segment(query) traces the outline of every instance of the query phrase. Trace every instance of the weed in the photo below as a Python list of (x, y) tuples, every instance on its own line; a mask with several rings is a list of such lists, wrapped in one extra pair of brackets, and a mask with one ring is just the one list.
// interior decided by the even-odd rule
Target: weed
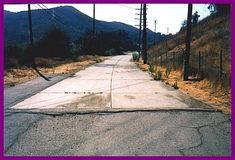
[(150, 73), (154, 74), (155, 72), (155, 66), (151, 64), (150, 64), (148, 69)]
[(133, 53), (132, 54), (133, 61), (139, 61), (139, 57), (138, 53), (135, 52)]
[(169, 67), (167, 67), (165, 71), (165, 74), (166, 78), (170, 78), (169, 77), (171, 71), (171, 68)]
[(177, 82), (177, 81), (171, 86), (175, 89), (179, 89)]
[(162, 79), (162, 73), (159, 69), (154, 76), (154, 80), (158, 80), (158, 81)]

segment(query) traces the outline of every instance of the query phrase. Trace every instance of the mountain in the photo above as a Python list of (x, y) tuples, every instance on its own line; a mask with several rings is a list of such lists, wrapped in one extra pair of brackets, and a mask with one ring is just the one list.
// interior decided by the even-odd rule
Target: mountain
[[(51, 28), (56, 26), (60, 28), (60, 29), (68, 34), (71, 41), (77, 40), (79, 38), (87, 31), (92, 29), (92, 18), (81, 12), (75, 8), (70, 6), (61, 6), (54, 8), (49, 9), (31, 10), (32, 14), (33, 34), (35, 41), (37, 41), (42, 38), (43, 34)], [(7, 11), (4, 11), (4, 29), (5, 41), (6, 43), (21, 44), (27, 44), (29, 40), (28, 29), (28, 11), (23, 11), (15, 13)], [(96, 31), (98, 32), (102, 31), (107, 32), (119, 30), (124, 30), (128, 32), (129, 36), (133, 42), (138, 42), (138, 29), (130, 25), (124, 23), (118, 22), (109, 22), (96, 20)], [(148, 40), (148, 44), (153, 44), (153, 38), (155, 33), (148, 29), (147, 30)], [(159, 42), (163, 40), (166, 37), (160, 33), (156, 33), (156, 41)]]

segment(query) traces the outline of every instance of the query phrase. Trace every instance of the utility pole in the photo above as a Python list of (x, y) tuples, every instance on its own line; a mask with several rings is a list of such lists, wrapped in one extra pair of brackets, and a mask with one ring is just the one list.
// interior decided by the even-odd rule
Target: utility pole
[(157, 20), (154, 20), (154, 45), (156, 42), (156, 26)]
[(146, 24), (146, 4), (147, 3), (143, 4), (143, 33), (142, 46), (143, 44), (142, 49), (142, 54), (144, 62), (145, 65), (147, 62), (147, 39)]
[(34, 45), (33, 36), (32, 26), (32, 22), (31, 9), (30, 4), (28, 4), (28, 17), (29, 27), (30, 43), (30, 47), (28, 48), (30, 48), (29, 52), (30, 50), (30, 55), (27, 55), (31, 58), (29, 60), (31, 61), (31, 65), (34, 70), (43, 78), (48, 81), (50, 81), (49, 79), (42, 74), (40, 72), (37, 68), (35, 63), (35, 59), (32, 52), (32, 49)]
[(186, 81), (188, 80), (189, 72), (189, 64), (190, 54), (190, 50), (191, 34), (191, 27), (192, 11), (192, 4), (188, 4), (188, 9), (187, 22), (187, 26), (186, 41), (186, 49), (184, 55), (184, 61), (183, 76), (183, 80)]
[(138, 45), (139, 49), (139, 57), (140, 59), (141, 51), (141, 38), (142, 24), (142, 9), (143, 5), (141, 3), (140, 12), (140, 17), (139, 21), (140, 19), (139, 24), (140, 22), (139, 27), (139, 47)]
[(95, 37), (95, 4), (93, 4), (93, 40)]
[(31, 11), (30, 4), (28, 4), (28, 18), (29, 22), (28, 20), (29, 24), (29, 28), (30, 40), (30, 44), (32, 48), (34, 43), (33, 42), (33, 37), (32, 24), (32, 20)]
[[(168, 47), (167, 38), (166, 38), (165, 42), (166, 50), (166, 65), (168, 68), (167, 62), (168, 64)], [(167, 35), (168, 37), (169, 31), (169, 27), (167, 27)]]

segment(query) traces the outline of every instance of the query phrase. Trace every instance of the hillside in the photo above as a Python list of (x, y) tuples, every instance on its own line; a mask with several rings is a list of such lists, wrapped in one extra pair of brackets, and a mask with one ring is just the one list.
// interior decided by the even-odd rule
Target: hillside
[[(216, 14), (204, 19), (197, 24), (192, 26), (192, 36), (190, 58), (190, 74), (189, 81), (182, 81), (182, 73), (184, 57), (186, 31), (184, 29), (179, 32), (166, 41), (164, 41), (152, 47), (148, 50), (149, 62), (152, 65), (156, 67), (156, 73), (163, 72), (163, 80), (168, 84), (172, 85), (176, 84), (183, 91), (195, 98), (206, 102), (215, 108), (227, 112), (231, 112), (231, 18), (229, 14), (216, 15)], [(169, 75), (165, 76), (167, 72)]]
[[(70, 6), (62, 6), (60, 7), (52, 8), (46, 11), (59, 17), (59, 22), (55, 21), (50, 14), (46, 14), (45, 10), (32, 10), (33, 33), (36, 41), (40, 39), (44, 33), (54, 26), (56, 26), (60, 28), (64, 31), (69, 35), (71, 42), (79, 38), (88, 30), (92, 30), (92, 18), (74, 8)], [(4, 22), (5, 40), (7, 43), (22, 44), (28, 43), (28, 15), (27, 11), (24, 11), (15, 13), (7, 11), (4, 11)], [(119, 30), (123, 30), (127, 31), (132, 41), (137, 42), (138, 40), (138, 29), (132, 26), (123, 23), (117, 22), (108, 22), (96, 20), (96, 31), (100, 32), (101, 31), (107, 32)], [(153, 38), (154, 32), (147, 30), (148, 38), (148, 43), (151, 44), (153, 43)], [(165, 35), (158, 33), (157, 32), (156, 37), (157, 41), (159, 42), (164, 39)]]
[[(209, 77), (210, 75), (205, 74), (216, 74), (219, 66), (219, 61), (220, 59), (219, 54), (222, 49), (222, 64), (223, 72), (224, 76), (230, 78), (231, 76), (231, 32), (230, 15), (225, 14), (220, 16), (213, 15), (206, 18), (197, 24), (192, 26), (192, 34), (191, 51), (191, 55), (190, 59), (192, 72), (197, 68), (198, 58), (198, 54), (200, 50), (201, 56), (201, 72), (205, 71), (204, 76), (209, 76), (206, 78), (213, 79), (218, 78), (214, 77)], [(172, 64), (173, 58), (173, 52), (175, 55), (175, 64), (177, 68), (182, 68), (182, 60), (183, 52), (185, 48), (185, 37), (186, 31), (182, 30), (171, 38), (156, 45), (152, 47), (148, 50), (149, 56), (153, 56), (157, 58), (156, 62), (160, 62), (160, 58), (162, 54), (162, 64), (165, 65), (166, 57), (166, 51), (168, 54), (167, 65)]]

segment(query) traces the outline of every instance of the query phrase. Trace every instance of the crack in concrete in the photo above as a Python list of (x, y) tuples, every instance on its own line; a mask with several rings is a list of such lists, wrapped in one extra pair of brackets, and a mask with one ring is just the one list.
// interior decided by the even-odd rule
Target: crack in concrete
[(113, 65), (111, 76), (110, 90), (111, 99), (110, 100), (110, 108), (112, 108), (113, 102), (112, 103), (113, 99), (112, 89), (113, 83), (113, 76), (114, 70), (117, 65), (122, 58), (119, 58), (115, 64), (116, 65)]

